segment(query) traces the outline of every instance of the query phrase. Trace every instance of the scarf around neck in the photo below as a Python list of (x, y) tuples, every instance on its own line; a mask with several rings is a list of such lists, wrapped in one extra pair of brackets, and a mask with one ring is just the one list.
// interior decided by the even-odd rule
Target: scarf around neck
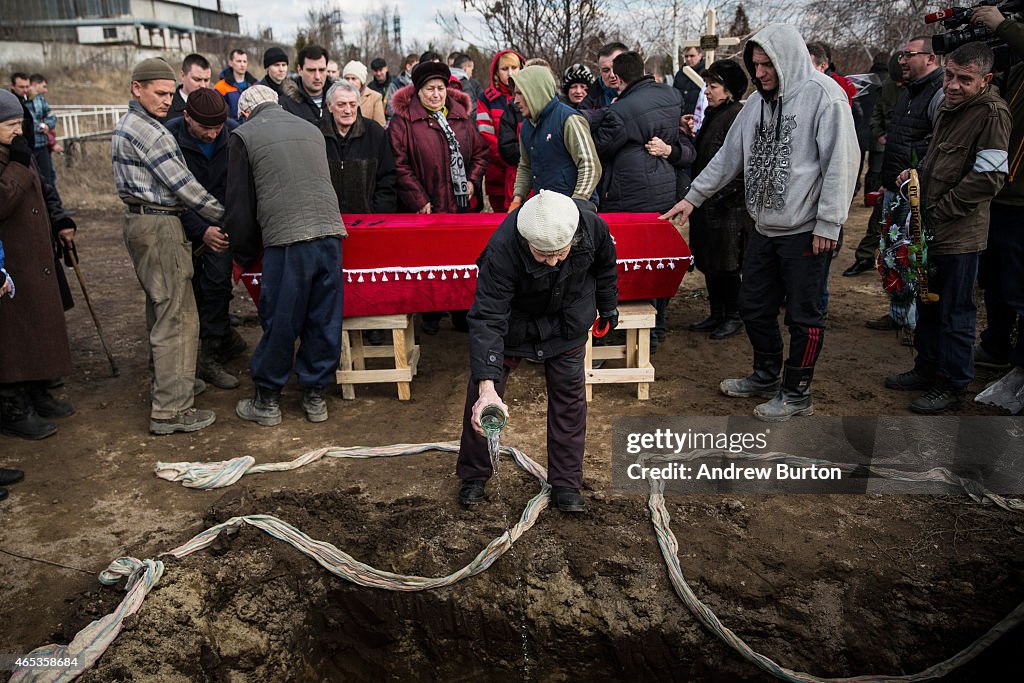
[(469, 209), (469, 198), (468, 181), (463, 157), (460, 150), (460, 146), (454, 132), (448, 122), (443, 110), (435, 111), (428, 110), (428, 114), (436, 121), (444, 134), (448, 144), (450, 161), (450, 171), (457, 207), (461, 210)]

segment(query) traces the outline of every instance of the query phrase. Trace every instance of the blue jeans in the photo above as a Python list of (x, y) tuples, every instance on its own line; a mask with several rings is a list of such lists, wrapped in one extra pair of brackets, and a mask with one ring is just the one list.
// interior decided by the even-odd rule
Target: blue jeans
[[(340, 356), (343, 315), (343, 285), (341, 265), (342, 246), (340, 238), (322, 238), (281, 247), (267, 247), (264, 253), (259, 312), (263, 333), (250, 361), (250, 371), (255, 384), (260, 387), (278, 391), (286, 385), (292, 374), (293, 362), (299, 385), (304, 388), (321, 388), (334, 382)], [(295, 341), (299, 339), (299, 350), (295, 353)]]
[(917, 325), (914, 342), (916, 351), (915, 368), (921, 374), (934, 375), (948, 382), (955, 389), (964, 390), (974, 378), (973, 350), (975, 338), (976, 312), (973, 291), (978, 272), (979, 252), (938, 256), (928, 255), (935, 272), (929, 279), (929, 290), (939, 295), (939, 301), (927, 304), (919, 303)]

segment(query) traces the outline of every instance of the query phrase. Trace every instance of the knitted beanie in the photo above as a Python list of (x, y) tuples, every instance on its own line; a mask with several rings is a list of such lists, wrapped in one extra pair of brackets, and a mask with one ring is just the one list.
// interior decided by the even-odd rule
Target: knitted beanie
[(596, 81), (595, 77), (588, 67), (580, 63), (576, 63), (567, 68), (563, 74), (563, 91), (567, 93), (570, 87), (575, 84), (583, 84), (591, 87)]
[(357, 77), (362, 85), (367, 85), (368, 72), (367, 68), (362, 62), (353, 60), (345, 64), (342, 73), (343, 78), (349, 75)]
[(569, 197), (554, 191), (542, 190), (522, 204), (517, 217), (516, 225), (519, 233), (537, 251), (543, 254), (559, 252), (571, 244), (578, 227), (580, 217), (579, 210), (574, 201)]
[(25, 114), (25, 111), (18, 97), (6, 89), (0, 89), (0, 122), (4, 122), (13, 119), (22, 120)]
[(193, 121), (203, 126), (211, 127), (218, 126), (224, 123), (229, 113), (227, 105), (223, 97), (215, 90), (207, 88), (201, 88), (188, 95), (185, 111)]
[(263, 59), (263, 65), (265, 69), (274, 64), (281, 62), (288, 63), (288, 57), (286, 52), (281, 47), (271, 47), (264, 52)]
[(163, 58), (149, 58), (141, 62), (134, 67), (131, 77), (132, 81), (144, 82), (154, 80), (167, 80), (176, 81), (177, 77), (172, 67)]
[(237, 108), (239, 112), (251, 112), (256, 106), (268, 102), (278, 103), (278, 95), (274, 90), (264, 85), (257, 84), (250, 86), (244, 90), (238, 101)]

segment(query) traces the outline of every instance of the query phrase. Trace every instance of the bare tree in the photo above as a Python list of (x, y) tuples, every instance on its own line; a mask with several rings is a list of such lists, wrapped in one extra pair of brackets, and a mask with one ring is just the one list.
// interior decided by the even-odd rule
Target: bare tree
[(526, 57), (540, 57), (548, 60), (557, 71), (591, 55), (595, 45), (603, 41), (606, 36), (602, 24), (606, 0), (462, 0), (464, 13), (438, 14), (438, 23), (453, 37), (491, 50), (514, 49)]
[(332, 59), (342, 59), (351, 52), (344, 40), (343, 25), (343, 17), (340, 10), (332, 7), (330, 3), (325, 2), (318, 8), (308, 9), (306, 16), (306, 26), (299, 30), (296, 37), (295, 48), (297, 52), (310, 45), (319, 45), (327, 50)]
[(857, 4), (831, 5), (826, 12), (819, 6), (812, 3), (807, 6), (802, 23), (806, 37), (810, 40), (821, 40), (831, 45), (834, 53), (842, 53), (848, 62), (845, 66), (849, 69), (869, 66), (875, 54), (881, 52), (892, 52), (913, 35), (932, 32), (931, 27), (927, 29), (922, 19), (933, 3), (926, 0), (863, 0)]

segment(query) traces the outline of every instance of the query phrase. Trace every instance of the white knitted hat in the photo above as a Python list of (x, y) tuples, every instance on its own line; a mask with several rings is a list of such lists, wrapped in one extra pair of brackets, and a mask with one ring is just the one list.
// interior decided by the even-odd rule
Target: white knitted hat
[(527, 200), (519, 210), (517, 218), (517, 230), (536, 251), (543, 253), (552, 253), (560, 251), (571, 244), (579, 223), (579, 210), (572, 198), (554, 191), (543, 190)]
[(267, 102), (278, 102), (278, 95), (270, 88), (264, 85), (251, 85), (244, 90), (238, 101), (237, 107), (239, 112), (251, 112), (257, 105)]
[(342, 77), (353, 75), (359, 79), (362, 85), (367, 85), (368, 72), (367, 67), (361, 62), (353, 60), (345, 64), (342, 71)]

